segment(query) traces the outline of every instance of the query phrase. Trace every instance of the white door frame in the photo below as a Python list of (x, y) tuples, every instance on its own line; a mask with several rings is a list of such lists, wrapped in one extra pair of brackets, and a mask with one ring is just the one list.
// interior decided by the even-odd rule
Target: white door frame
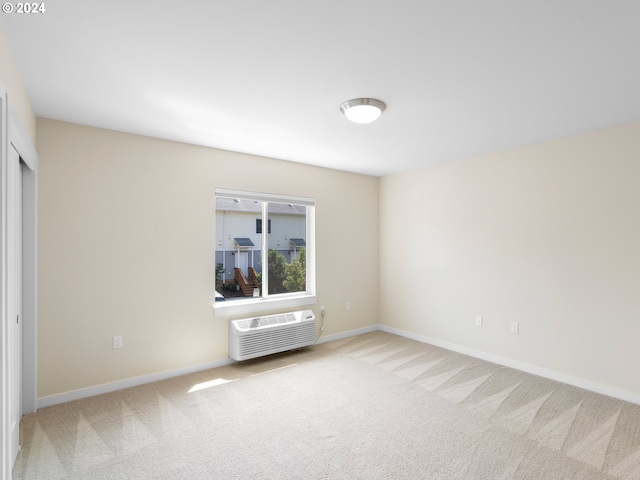
[(7, 306), (7, 338), (8, 366), (7, 370), (8, 378), (7, 382), (8, 402), (8, 437), (9, 459), (10, 465), (14, 465), (19, 449), (19, 431), (22, 414), (22, 307), (22, 237), (22, 163), (18, 152), (11, 144), (8, 150), (7, 183), (7, 223), (8, 227), (7, 248), (8, 289)]
[(23, 340), (22, 353), (23, 380), (22, 385), (23, 394), (22, 409), (24, 414), (32, 413), (37, 410), (37, 270), (38, 172), (38, 155), (29, 137), (17, 121), (17, 117), (9, 109), (9, 143), (20, 153), (20, 158), (24, 165), (22, 169), (22, 263), (22, 296), (23, 300), (22, 311)]
[(23, 413), (34, 412), (37, 407), (37, 189), (38, 159), (36, 151), (29, 137), (19, 123), (18, 117), (9, 109), (7, 91), (0, 82), (0, 260), (0, 294), (2, 299), (0, 335), (0, 396), (1, 404), (0, 427), (0, 466), (2, 479), (10, 479), (13, 467), (10, 457), (13, 450), (9, 444), (9, 405), (8, 370), (10, 366), (8, 355), (8, 311), (9, 273), (7, 268), (8, 236), (7, 188), (9, 179), (7, 175), (8, 157), (8, 149), (10, 144), (14, 146), (27, 168), (23, 168), (22, 188), (23, 192), (23, 276), (22, 280), (23, 300), (23, 365)]
[(1, 379), (0, 386), (1, 405), (0, 436), (1, 476), (3, 480), (11, 478), (12, 467), (8, 459), (10, 455), (8, 439), (8, 406), (9, 402), (8, 395), (8, 373), (7, 366), (8, 362), (7, 323), (8, 274), (7, 261), (7, 214), (6, 210), (7, 188), (8, 124), (7, 94), (4, 88), (0, 83), (0, 210), (0, 271), (1, 318), (0, 333), (0, 375)]

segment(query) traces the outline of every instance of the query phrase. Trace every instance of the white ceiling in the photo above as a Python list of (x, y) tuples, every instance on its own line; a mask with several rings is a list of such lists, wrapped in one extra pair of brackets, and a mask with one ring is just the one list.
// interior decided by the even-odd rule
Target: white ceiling
[[(45, 0), (45, 14), (0, 14), (0, 23), (38, 116), (167, 139), (378, 176), (640, 121), (640, 1), (634, 0), (202, 0)], [(383, 99), (388, 110), (372, 125), (351, 124), (338, 110), (343, 101), (362, 96)]]

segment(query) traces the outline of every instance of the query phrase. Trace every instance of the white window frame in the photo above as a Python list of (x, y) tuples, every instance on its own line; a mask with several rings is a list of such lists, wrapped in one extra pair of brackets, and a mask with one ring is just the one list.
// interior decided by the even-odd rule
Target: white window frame
[(262, 238), (263, 278), (268, 275), (268, 269), (265, 261), (268, 257), (268, 235), (264, 233), (264, 225), (267, 225), (267, 202), (287, 203), (291, 204), (302, 205), (306, 206), (306, 292), (283, 293), (269, 295), (265, 288), (262, 297), (247, 298), (242, 300), (233, 300), (213, 303), (214, 312), (216, 317), (255, 313), (269, 310), (291, 308), (316, 304), (315, 240), (315, 202), (313, 198), (305, 197), (244, 191), (221, 188), (215, 188), (215, 197), (239, 198), (264, 202), (262, 217), (263, 231)]

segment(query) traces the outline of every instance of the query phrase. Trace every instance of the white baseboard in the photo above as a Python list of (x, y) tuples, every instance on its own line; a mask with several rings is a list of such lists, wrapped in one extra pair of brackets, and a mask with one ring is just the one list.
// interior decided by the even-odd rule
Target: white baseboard
[(379, 325), (374, 325), (370, 326), (357, 329), (326, 336), (322, 336), (318, 339), (316, 343), (319, 344), (342, 339), (366, 333), (368, 333), (380, 330)]
[(202, 364), (146, 375), (109, 383), (86, 388), (54, 395), (38, 398), (37, 404), (38, 408), (42, 408), (58, 404), (81, 399), (145, 384), (202, 371), (227, 365), (234, 363), (234, 360), (228, 358)]
[[(37, 408), (42, 408), (98, 395), (171, 378), (228, 365), (236, 361), (230, 358), (219, 360), (197, 365), (132, 378), (100, 385), (44, 397), (38, 398), (37, 404)], [(368, 327), (326, 336), (321, 336), (316, 343), (318, 344), (350, 337), (379, 330), (378, 325), (374, 325)]]
[(635, 393), (566, 374), (508, 358), (477, 350), (429, 337), (402, 330), (384, 325), (379, 325), (379, 330), (397, 335), (453, 351), (501, 365), (574, 386), (597, 393), (633, 403), (640, 404), (640, 395)]
[[(640, 404), (640, 395), (610, 386), (601, 384), (504, 357), (466, 347), (380, 324), (320, 337), (315, 344), (320, 344), (380, 330), (386, 332), (474, 357), (567, 384), (636, 404)], [(36, 407), (41, 408), (132, 387), (228, 365), (235, 362), (232, 358), (227, 358), (202, 364), (141, 376), (87, 388), (39, 398)]]

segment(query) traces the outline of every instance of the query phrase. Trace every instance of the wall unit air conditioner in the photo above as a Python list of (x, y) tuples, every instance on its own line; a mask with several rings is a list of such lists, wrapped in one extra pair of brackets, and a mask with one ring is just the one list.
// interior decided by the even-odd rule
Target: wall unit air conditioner
[(243, 360), (285, 351), (307, 346), (315, 342), (315, 315), (310, 309), (267, 316), (234, 320), (229, 320), (229, 356), (235, 360)]

